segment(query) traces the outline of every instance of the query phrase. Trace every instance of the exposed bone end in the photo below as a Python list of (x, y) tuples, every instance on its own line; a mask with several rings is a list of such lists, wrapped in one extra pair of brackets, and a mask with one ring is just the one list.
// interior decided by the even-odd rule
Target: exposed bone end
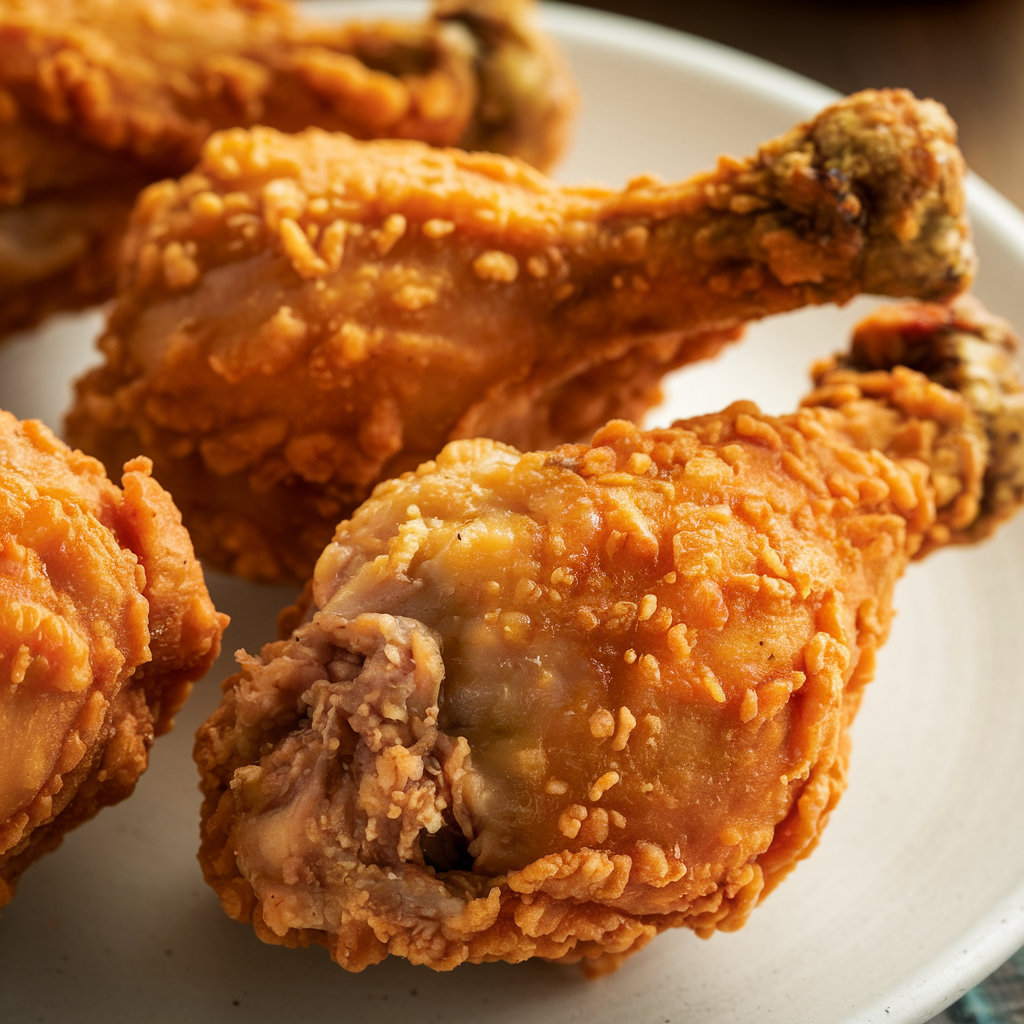
[(975, 540), (987, 535), (1024, 502), (1024, 387), (1020, 382), (1019, 341), (1008, 322), (989, 313), (976, 298), (965, 295), (950, 305), (911, 303), (881, 309), (860, 324), (854, 336), (848, 365), (857, 369), (883, 369), (902, 364), (925, 373), (933, 381), (960, 394), (972, 409), (988, 441), (987, 463), (979, 514), (962, 539)]
[[(864, 90), (838, 101), (804, 125), (772, 143), (768, 147), (794, 146), (793, 133), (805, 133), (813, 169), (839, 193), (847, 193), (848, 202), (838, 204), (839, 213), (864, 224), (868, 234), (862, 257), (862, 290), (880, 294), (944, 301), (970, 286), (976, 270), (976, 255), (971, 241), (964, 190), (965, 164), (957, 145), (956, 126), (941, 103), (917, 99), (907, 90)], [(771, 149), (761, 151), (770, 159)]]

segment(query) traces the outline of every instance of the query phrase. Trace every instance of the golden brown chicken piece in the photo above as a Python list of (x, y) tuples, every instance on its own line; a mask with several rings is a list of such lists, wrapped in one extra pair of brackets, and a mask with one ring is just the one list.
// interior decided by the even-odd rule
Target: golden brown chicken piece
[(314, 131), (290, 138), (262, 129), (224, 133), (209, 140), (195, 174), (150, 188), (135, 210), (120, 296), (100, 345), (107, 363), (83, 378), (67, 427), (75, 443), (113, 466), (140, 449), (154, 459), (157, 476), (173, 492), (203, 559), (254, 580), (305, 579), (337, 522), (367, 496), (374, 484), (431, 458), (453, 437), (488, 436), (526, 448), (582, 439), (612, 416), (638, 417), (657, 396), (660, 377), (674, 366), (712, 354), (749, 319), (811, 303), (846, 300), (860, 291), (943, 298), (965, 287), (973, 270), (954, 127), (941, 107), (900, 92), (868, 92), (843, 100), (743, 161), (723, 157), (716, 170), (672, 186), (638, 178), (623, 192), (597, 187), (563, 188), (517, 162), (396, 142), (363, 143)]
[(20, 421), (0, 411), (0, 907), (9, 901), (20, 873), (41, 854), (58, 846), (64, 833), (132, 792), (154, 737), (167, 731), (192, 686), (216, 658), (227, 619), (214, 610), (188, 537), (169, 495), (151, 478), (149, 461), (139, 458), (125, 466), (121, 489), (110, 483), (98, 461), (69, 449), (38, 421)]
[(535, 23), (534, 0), (435, 0), (432, 16), (418, 24), (330, 24), (301, 18), (282, 0), (6, 0), (0, 7), (0, 336), (50, 312), (105, 300), (113, 291), (117, 249), (135, 196), (146, 183), (187, 172), (195, 163), (203, 142), (214, 129), (261, 123), (289, 132), (316, 125), (362, 137), (413, 137), (433, 144), (496, 149), (547, 167), (561, 151), (575, 104), (575, 92), (562, 59)]
[[(201, 863), (226, 912), (272, 943), (324, 945), (341, 965), (356, 971), (392, 953), (444, 970), (467, 960), (597, 959), (604, 970), (669, 926), (686, 925), (702, 935), (740, 927), (755, 904), (812, 849), (845, 784), (848, 726), (890, 626), (892, 589), (907, 560), (941, 544), (977, 538), (1024, 499), (1024, 395), (1012, 371), (1013, 338), (1006, 325), (966, 302), (956, 308), (912, 306), (865, 321), (846, 360), (816, 370), (817, 388), (796, 414), (771, 418), (749, 402), (649, 433), (620, 420), (601, 428), (591, 443), (528, 454), (489, 440), (458, 440), (412, 474), (381, 484), (324, 551), (290, 637), (240, 659), (241, 672), (227, 681), (222, 705), (198, 732), (196, 751), (204, 793)], [(889, 359), (896, 353), (930, 369), (956, 391)]]

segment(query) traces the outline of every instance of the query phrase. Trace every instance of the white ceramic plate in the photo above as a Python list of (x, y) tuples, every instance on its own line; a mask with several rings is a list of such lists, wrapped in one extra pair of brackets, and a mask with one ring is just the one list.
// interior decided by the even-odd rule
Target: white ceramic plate
[[(215, 705), (230, 661), (225, 657), (196, 691), (172, 735), (160, 741), (135, 796), (69, 836), (62, 848), (30, 869), (0, 923), (0, 1019), (5, 1021), (378, 1022), (698, 1022), (704, 1024), (923, 1022), (989, 972), (1024, 941), (1024, 516), (982, 547), (940, 553), (910, 571), (897, 592), (899, 615), (855, 729), (851, 783), (816, 853), (756, 912), (743, 932), (702, 941), (686, 931), (665, 934), (609, 978), (585, 983), (574, 970), (535, 964), (466, 966), (444, 976), (395, 960), (352, 977), (331, 963), (324, 952), (262, 946), (250, 929), (226, 920), (194, 859), (199, 801), (190, 753), (193, 730)], [(720, 151), (743, 153), (830, 100), (830, 92), (780, 70), (712, 45), (625, 20), (558, 6), (547, 9), (547, 23), (566, 47), (586, 102), (563, 178), (620, 181), (643, 169), (675, 178), (709, 165)], [(676, 377), (652, 422), (719, 407), (735, 397), (752, 397), (773, 412), (790, 408), (803, 390), (810, 360), (842, 346), (848, 325), (866, 306), (791, 315), (759, 326), (719, 361)], [(71, 378), (88, 362), (97, 315), (62, 319), (0, 350), (0, 405), (58, 426)], [(1024, 216), (977, 180), (970, 194), (983, 270), (976, 290), (991, 308), (1024, 325)], [(272, 635), (275, 612), (292, 595), (214, 577), (214, 600), (234, 617), (225, 648), (256, 647)], [(320, 3), (318, 11), (347, 12), (346, 5)]]

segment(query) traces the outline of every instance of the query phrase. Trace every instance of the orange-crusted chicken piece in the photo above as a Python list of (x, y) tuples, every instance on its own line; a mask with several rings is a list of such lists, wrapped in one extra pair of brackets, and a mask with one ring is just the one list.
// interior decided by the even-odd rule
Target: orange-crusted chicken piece
[[(893, 585), (909, 559), (937, 545), (981, 536), (1024, 498), (1024, 397), (1010, 364), (1013, 342), (1006, 325), (964, 304), (956, 311), (922, 306), (879, 316), (861, 326), (849, 360), (817, 369), (817, 388), (795, 415), (766, 417), (751, 402), (648, 433), (620, 420), (601, 428), (591, 443), (528, 454), (489, 440), (458, 441), (413, 473), (380, 485), (323, 552), (291, 636), (241, 659), (220, 707), (198, 732), (196, 751), (204, 792), (201, 862), (226, 911), (271, 943), (324, 945), (341, 965), (356, 971), (392, 953), (443, 970), (467, 960), (585, 959), (606, 970), (668, 926), (685, 925), (704, 935), (741, 926), (754, 905), (812, 849), (845, 784), (848, 726), (890, 626)], [(962, 389), (953, 390), (887, 358), (896, 349)]]
[(118, 244), (136, 194), (148, 182), (185, 173), (196, 162), (202, 142), (214, 129), (261, 124), (292, 132), (314, 125), (363, 137), (417, 138), (432, 144), (495, 149), (547, 167), (560, 153), (575, 106), (575, 91), (561, 57), (536, 25), (534, 0), (435, 0), (431, 16), (417, 23), (326, 23), (304, 18), (280, 0), (7, 0), (0, 7), (0, 334), (32, 323), (50, 311), (102, 301), (113, 292)]
[(126, 465), (120, 489), (108, 480), (98, 461), (69, 449), (38, 421), (20, 421), (0, 411), (0, 907), (11, 899), (18, 876), (35, 858), (58, 845), (64, 833), (132, 792), (154, 737), (170, 729), (175, 712), (218, 654), (227, 618), (214, 610), (188, 537), (169, 495), (150, 476), (150, 462), (142, 457)]
[(561, 187), (519, 163), (488, 155), (438, 151), (408, 142), (361, 143), (315, 131), (288, 138), (267, 130), (225, 132), (210, 140), (194, 175), (152, 187), (140, 200), (128, 239), (122, 291), (100, 344), (107, 362), (81, 380), (68, 427), (74, 442), (114, 466), (128, 453), (144, 450), (179, 504), (202, 557), (253, 580), (305, 579), (334, 528), (379, 482), (433, 457), (449, 439), (483, 435), (531, 449), (580, 440), (612, 416), (637, 418), (658, 395), (658, 381), (669, 368), (713, 354), (750, 319), (807, 304), (846, 300), (861, 291), (932, 298), (952, 296), (969, 282), (973, 269), (954, 128), (941, 106), (898, 92), (868, 92), (845, 99), (743, 160), (723, 158), (716, 170), (670, 186), (639, 178), (625, 190)]

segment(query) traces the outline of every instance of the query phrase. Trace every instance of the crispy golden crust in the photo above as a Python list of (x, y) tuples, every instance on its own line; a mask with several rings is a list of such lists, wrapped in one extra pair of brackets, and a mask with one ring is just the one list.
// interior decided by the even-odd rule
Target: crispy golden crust
[(978, 301), (966, 295), (950, 305), (910, 304), (886, 308), (862, 323), (855, 334), (849, 358), (835, 365), (860, 371), (907, 362), (928, 373), (931, 379), (962, 394), (977, 416), (987, 438), (989, 449), (980, 513), (967, 528), (955, 531), (947, 542), (972, 542), (987, 536), (1002, 521), (1014, 513), (1024, 498), (1024, 391), (1017, 375), (1019, 341), (1008, 322), (987, 312)]
[[(845, 784), (848, 727), (891, 623), (893, 586), (909, 558), (971, 529), (982, 512), (990, 439), (969, 395), (942, 387), (914, 368), (887, 365), (866, 372), (821, 367), (815, 390), (793, 416), (766, 417), (751, 403), (647, 433), (619, 420), (599, 430), (592, 443), (527, 454), (490, 440), (456, 441), (415, 472), (380, 485), (324, 551), (288, 639), (269, 644), (226, 682), (223, 704), (198, 732), (196, 750), (204, 794), (201, 862), (226, 911), (272, 943), (325, 945), (340, 964), (355, 971), (392, 953), (444, 970), (466, 960), (587, 959), (610, 967), (666, 927), (685, 925), (704, 935), (741, 926), (754, 905), (812, 849)], [(972, 361), (985, 362), (995, 341), (978, 335)], [(917, 308), (910, 319), (940, 318), (935, 310)]]
[(49, 311), (102, 301), (113, 291), (117, 240), (134, 197), (147, 182), (185, 173), (196, 161), (203, 142), (214, 129), (261, 123), (289, 132), (316, 125), (362, 137), (416, 138), (436, 145), (493, 148), (548, 167), (560, 153), (575, 106), (575, 93), (562, 59), (535, 24), (534, 0), (444, 0), (424, 22), (330, 25), (298, 17), (287, 3), (271, 0), (43, 0), (8, 0), (0, 10), (0, 334), (33, 322)]
[(363, 143), (313, 130), (291, 138), (266, 130), (226, 132), (209, 140), (195, 174), (149, 188), (136, 208), (127, 244), (122, 291), (101, 344), (107, 364), (82, 379), (68, 425), (75, 442), (113, 466), (127, 451), (145, 450), (179, 503), (202, 557), (246, 577), (269, 580), (305, 577), (334, 527), (380, 481), (432, 457), (453, 437), (488, 436), (527, 448), (584, 438), (610, 417), (640, 417), (667, 369), (715, 353), (747, 320), (812, 302), (843, 301), (862, 290), (945, 298), (966, 285), (973, 269), (953, 125), (940, 107), (899, 91), (851, 96), (744, 160), (723, 159), (715, 171), (669, 186), (638, 178), (625, 190), (561, 187), (517, 162), (396, 142)]
[(150, 461), (140, 458), (125, 466), (121, 490), (109, 481), (98, 461), (67, 448), (38, 421), (20, 422), (0, 411), (0, 905), (10, 900), (19, 874), (42, 853), (57, 846), (66, 831), (130, 794), (146, 763), (153, 737), (167, 731), (192, 686), (217, 656), (226, 618), (214, 611), (186, 532), (169, 495), (150, 477)]

